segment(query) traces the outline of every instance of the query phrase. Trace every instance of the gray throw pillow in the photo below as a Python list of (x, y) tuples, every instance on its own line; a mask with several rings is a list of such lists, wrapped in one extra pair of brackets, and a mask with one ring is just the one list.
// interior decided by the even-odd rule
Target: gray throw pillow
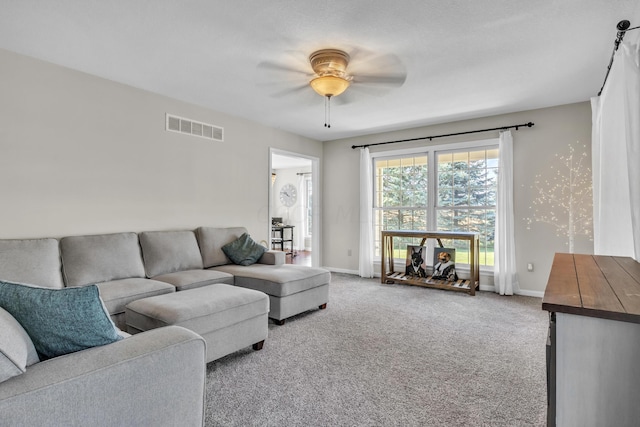
[(19, 323), (5, 310), (0, 307), (0, 383), (14, 376), (24, 373), (27, 367), (39, 361), (35, 348), (29, 336)]
[(0, 305), (18, 321), (30, 337), (41, 360), (50, 358), (96, 346), (104, 345), (123, 339), (117, 334), (117, 329), (110, 318), (99, 295), (99, 291), (96, 285), (61, 289), (43, 288), (22, 284), (0, 281)]
[(247, 233), (243, 233), (239, 238), (234, 241), (223, 246), (222, 250), (233, 263), (246, 266), (253, 264), (259, 260), (266, 250), (264, 246), (257, 244)]

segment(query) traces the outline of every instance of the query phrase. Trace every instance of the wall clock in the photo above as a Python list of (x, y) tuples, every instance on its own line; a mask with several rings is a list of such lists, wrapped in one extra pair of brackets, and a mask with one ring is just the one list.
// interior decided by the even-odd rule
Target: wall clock
[(286, 184), (281, 188), (279, 198), (281, 202), (284, 206), (289, 207), (293, 206), (296, 202), (297, 198), (297, 191), (295, 186), (291, 184)]

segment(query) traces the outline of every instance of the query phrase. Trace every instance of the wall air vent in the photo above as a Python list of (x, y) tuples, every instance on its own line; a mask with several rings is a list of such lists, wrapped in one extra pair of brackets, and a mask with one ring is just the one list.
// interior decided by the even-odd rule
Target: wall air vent
[(200, 122), (185, 118), (172, 115), (166, 113), (166, 131), (181, 133), (217, 141), (223, 141), (224, 131), (222, 127)]

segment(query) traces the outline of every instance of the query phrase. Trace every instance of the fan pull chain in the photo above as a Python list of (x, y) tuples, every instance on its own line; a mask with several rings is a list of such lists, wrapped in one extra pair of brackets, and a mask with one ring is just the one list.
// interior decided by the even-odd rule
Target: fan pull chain
[(325, 99), (325, 122), (324, 127), (330, 128), (331, 127), (330, 122), (330, 102), (331, 96), (326, 96)]

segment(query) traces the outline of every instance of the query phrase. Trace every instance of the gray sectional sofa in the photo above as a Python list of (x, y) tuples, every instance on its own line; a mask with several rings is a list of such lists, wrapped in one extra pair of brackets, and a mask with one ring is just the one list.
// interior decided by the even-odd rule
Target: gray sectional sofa
[(145, 332), (111, 344), (92, 348), (43, 361), (30, 365), (25, 372), (0, 383), (0, 426), (11, 426), (202, 426), (204, 421), (206, 367), (205, 358), (205, 341), (198, 335), (178, 325)]
[[(268, 334), (267, 316), (280, 326), (287, 318), (312, 309), (326, 308), (331, 273), (323, 269), (285, 264), (283, 252), (267, 251), (252, 265), (234, 265), (221, 248), (246, 233), (243, 227), (227, 228), (201, 227), (195, 230), (160, 231), (17, 240), (0, 240), (0, 281), (15, 282), (56, 289), (96, 285), (105, 308), (115, 325), (134, 334), (120, 341), (31, 364), (23, 373), (0, 383), (0, 410), (7, 425), (36, 425), (55, 418), (58, 425), (97, 425), (202, 425), (205, 363), (250, 345), (259, 350)], [(122, 387), (124, 377), (133, 388)], [(95, 406), (104, 398), (109, 404)], [(146, 405), (136, 405), (142, 398)]]

